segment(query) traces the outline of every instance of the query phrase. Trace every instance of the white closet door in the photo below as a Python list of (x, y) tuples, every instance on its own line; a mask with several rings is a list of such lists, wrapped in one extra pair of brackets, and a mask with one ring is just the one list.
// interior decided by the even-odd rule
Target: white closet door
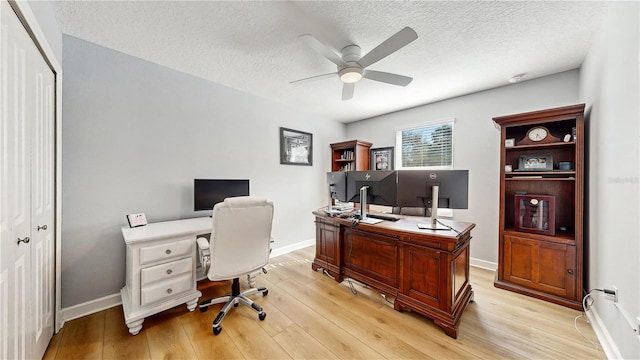
[[(0, 0), (0, 151), (0, 192), (1, 196), (0, 207), (0, 359), (41, 358), (53, 334), (54, 290), (53, 272), (54, 268), (53, 187), (53, 75), (33, 42), (11, 8), (5, 0)], [(39, 224), (47, 224), (47, 230), (36, 231)]]
[(29, 56), (28, 67), (28, 78), (29, 105), (27, 110), (30, 119), (33, 118), (30, 137), (32, 142), (31, 165), (31, 267), (31, 279), (30, 283), (32, 294), (30, 301), (32, 308), (33, 319), (32, 340), (34, 346), (32, 354), (34, 358), (41, 358), (45, 351), (53, 334), (55, 297), (54, 286), (54, 197), (54, 133), (53, 129), (54, 119), (54, 97), (55, 81), (53, 73), (38, 51), (34, 56)]

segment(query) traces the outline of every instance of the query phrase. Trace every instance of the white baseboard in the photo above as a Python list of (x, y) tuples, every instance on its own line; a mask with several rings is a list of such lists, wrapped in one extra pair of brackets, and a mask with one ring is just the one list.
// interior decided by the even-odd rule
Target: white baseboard
[(121, 296), (119, 291), (118, 293), (110, 295), (62, 309), (63, 327), (65, 322), (85, 316), (120, 305), (121, 303)]
[(270, 257), (274, 257), (286, 254), (310, 246), (315, 245), (316, 238), (313, 238), (308, 240), (293, 244), (279, 248), (274, 248), (271, 254)]
[(498, 264), (494, 262), (491, 262), (471, 257), (470, 260), (470, 266), (472, 266), (492, 271), (496, 271), (498, 267)]
[(588, 311), (585, 312), (587, 318), (590, 324), (593, 329), (596, 336), (601, 345), (604, 352), (608, 359), (621, 359), (623, 358), (621, 354), (610, 335), (607, 329), (602, 322), (594, 306), (591, 306)]
[[(121, 296), (119, 291), (118, 293), (110, 295), (62, 309), (62, 323), (60, 327), (64, 326), (64, 322), (79, 318), (85, 316), (120, 305), (121, 305)], [(274, 249), (269, 257), (274, 257), (298, 250), (315, 244), (315, 238), (293, 244), (283, 247)]]

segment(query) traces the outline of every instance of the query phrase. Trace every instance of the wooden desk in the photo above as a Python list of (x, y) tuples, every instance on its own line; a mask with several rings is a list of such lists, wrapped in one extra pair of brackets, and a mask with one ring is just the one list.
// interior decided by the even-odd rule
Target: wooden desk
[(385, 294), (395, 297), (394, 308), (399, 311), (415, 311), (434, 320), (437, 325), (443, 328), (447, 335), (457, 339), (457, 329), (461, 316), (469, 301), (473, 301), (473, 294), (469, 279), (469, 247), (471, 231), (476, 225), (471, 223), (442, 220), (445, 224), (453, 227), (456, 231), (419, 230), (417, 224), (431, 219), (421, 217), (401, 216), (401, 220), (395, 222), (385, 221), (374, 225), (360, 224), (353, 226), (350, 219), (329, 216), (321, 212), (314, 212), (316, 227), (316, 255), (312, 264), (312, 270), (324, 269), (340, 283), (345, 276), (355, 279), (375, 288)]

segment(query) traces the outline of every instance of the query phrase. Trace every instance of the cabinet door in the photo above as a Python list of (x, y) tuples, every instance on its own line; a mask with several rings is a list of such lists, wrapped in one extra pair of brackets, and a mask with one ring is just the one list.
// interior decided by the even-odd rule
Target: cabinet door
[(346, 229), (344, 239), (343, 252), (342, 256), (345, 267), (350, 270), (366, 277), (371, 281), (387, 285), (394, 289), (398, 289), (398, 280), (400, 275), (399, 262), (399, 249), (397, 245), (397, 239), (390, 237), (352, 229)]
[(316, 258), (321, 261), (337, 266), (339, 265), (338, 246), (340, 226), (318, 222), (316, 224)]
[(447, 286), (447, 274), (446, 269), (447, 263), (446, 254), (434, 249), (407, 245), (403, 249), (403, 255), (402, 259), (403, 269), (403, 275), (401, 292), (410, 297), (439, 309), (447, 297), (448, 293)]
[(505, 280), (547, 293), (569, 298), (575, 297), (576, 285), (576, 250), (575, 246), (542, 241), (514, 236), (504, 235), (505, 248), (504, 259), (504, 274)]

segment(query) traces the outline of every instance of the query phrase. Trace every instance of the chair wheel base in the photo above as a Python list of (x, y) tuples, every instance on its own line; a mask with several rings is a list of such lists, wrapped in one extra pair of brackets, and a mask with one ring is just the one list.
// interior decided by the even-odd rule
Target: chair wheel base
[(215, 335), (219, 335), (222, 330), (222, 327), (220, 326), (216, 326), (218, 327), (213, 327), (213, 334)]
[(268, 294), (268, 290), (265, 290), (262, 294), (264, 295), (262, 296), (267, 296)]
[(208, 306), (204, 306), (206, 307), (199, 307), (200, 312), (203, 313), (207, 311), (208, 310)]
[(264, 313), (260, 313), (258, 314), (259, 320), (263, 321), (266, 317), (267, 314), (263, 312)]

